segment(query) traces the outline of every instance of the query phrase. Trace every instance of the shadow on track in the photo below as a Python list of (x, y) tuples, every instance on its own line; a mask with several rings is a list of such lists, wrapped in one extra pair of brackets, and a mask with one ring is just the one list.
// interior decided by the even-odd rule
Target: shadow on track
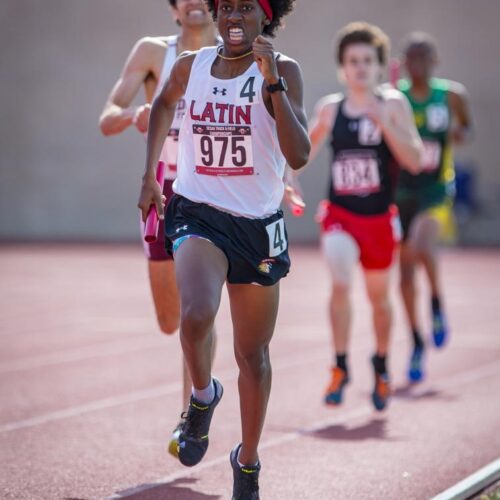
[(334, 424), (314, 431), (308, 434), (316, 438), (333, 440), (360, 441), (371, 439), (386, 440), (394, 441), (395, 439), (389, 437), (387, 433), (387, 421), (383, 418), (373, 418), (367, 422), (357, 426), (349, 426), (342, 424)]
[(392, 397), (409, 400), (416, 400), (429, 399), (447, 401), (454, 401), (458, 398), (450, 394), (445, 394), (442, 390), (438, 390), (431, 387), (423, 389), (419, 384), (414, 384), (408, 383), (404, 385), (393, 389)]
[(181, 478), (167, 484), (146, 484), (131, 488), (127, 490), (118, 492), (116, 497), (134, 500), (220, 500), (222, 497), (218, 495), (210, 495), (198, 492), (192, 489), (193, 484), (197, 482), (197, 479), (191, 478)]

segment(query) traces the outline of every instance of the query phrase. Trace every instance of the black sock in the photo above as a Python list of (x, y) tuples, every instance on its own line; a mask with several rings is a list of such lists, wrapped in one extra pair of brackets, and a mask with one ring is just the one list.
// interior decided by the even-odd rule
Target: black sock
[(384, 374), (387, 373), (386, 364), (386, 356), (381, 356), (377, 354), (373, 356), (373, 362), (374, 368), (376, 373), (380, 374)]
[(413, 329), (412, 332), (414, 343), (415, 348), (418, 348), (423, 349), (424, 347), (424, 343), (423, 339), (421, 335), (417, 329)]
[(436, 314), (436, 313), (440, 313), (441, 309), (440, 305), (440, 301), (439, 297), (435, 296), (433, 296), (431, 300), (432, 312)]
[(343, 353), (341, 354), (336, 354), (336, 366), (341, 369), (346, 373), (348, 373), (346, 360), (347, 354)]

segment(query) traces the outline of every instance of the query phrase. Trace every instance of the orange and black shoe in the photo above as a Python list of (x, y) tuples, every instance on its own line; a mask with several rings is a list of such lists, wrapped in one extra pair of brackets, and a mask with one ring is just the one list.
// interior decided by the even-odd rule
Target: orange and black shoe
[(331, 370), (331, 380), (329, 385), (326, 390), (324, 400), (326, 405), (331, 405), (335, 406), (341, 404), (343, 396), (343, 390), (345, 386), (349, 381), (349, 378), (346, 372), (342, 369), (338, 367), (333, 367)]
[[(372, 401), (376, 410), (381, 411), (385, 409), (388, 403), (391, 393), (389, 374), (385, 373), (379, 373), (374, 370), (375, 382), (374, 389), (372, 395)], [(372, 361), (373, 364), (373, 358)]]

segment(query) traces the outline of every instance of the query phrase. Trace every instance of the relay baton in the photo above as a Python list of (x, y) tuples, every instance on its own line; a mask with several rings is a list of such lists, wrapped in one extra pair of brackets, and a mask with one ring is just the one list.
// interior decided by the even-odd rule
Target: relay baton
[(306, 205), (301, 196), (295, 188), (287, 184), (285, 187), (285, 199), (288, 207), (290, 211), (294, 216), (299, 217), (303, 215), (305, 210)]
[[(156, 242), (158, 236), (159, 224), (159, 220), (155, 204), (151, 204), (147, 217), (145, 224), (144, 235), (144, 239), (146, 243), (152, 243)], [(160, 185), (163, 191), (164, 178), (165, 174), (165, 164), (163, 161), (159, 161), (158, 164), (156, 176), (157, 181)]]
[(286, 167), (285, 180), (285, 187), (284, 200), (287, 206), (290, 211), (295, 217), (299, 217), (303, 215), (305, 210), (306, 205), (303, 198), (300, 185), (296, 177), (292, 172), (289, 167)]

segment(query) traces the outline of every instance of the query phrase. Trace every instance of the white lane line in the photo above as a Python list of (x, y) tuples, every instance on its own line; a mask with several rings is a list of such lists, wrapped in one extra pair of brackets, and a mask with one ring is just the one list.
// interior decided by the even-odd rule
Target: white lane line
[[(330, 426), (345, 423), (361, 417), (372, 415), (374, 411), (371, 407), (368, 406), (354, 410), (339, 417), (330, 418), (319, 421), (304, 429), (298, 429), (265, 441), (260, 444), (259, 449), (261, 450), (269, 448), (298, 439), (306, 434), (313, 433)], [(206, 469), (223, 463), (228, 462), (228, 456), (224, 455), (190, 469), (182, 469), (151, 483), (131, 488), (117, 493), (107, 498), (107, 500), (113, 500), (130, 497), (141, 492), (160, 486), (166, 485), (180, 479), (185, 478)], [(480, 368), (459, 374), (451, 376), (435, 386), (436, 390), (448, 389), (470, 383), (495, 375), (500, 374), (500, 365), (496, 362)], [(424, 392), (433, 389), (428, 387)], [(418, 397), (418, 393), (414, 392), (414, 396)]]
[[(223, 463), (229, 463), (229, 453), (202, 463), (194, 468), (188, 469), (183, 469), (157, 480), (144, 485), (141, 485), (124, 490), (106, 498), (106, 500), (115, 500), (130, 497), (148, 490), (171, 483), (179, 479), (185, 478), (193, 474)], [(306, 433), (312, 433), (328, 425), (341, 424), (351, 422), (357, 418), (373, 413), (372, 409), (363, 408), (350, 411), (341, 416), (324, 420), (305, 429), (289, 432), (262, 442), (259, 446), (260, 451), (292, 441)]]
[(103, 345), (93, 345), (85, 347), (53, 352), (43, 355), (25, 358), (8, 362), (3, 362), (0, 366), (0, 374), (22, 371), (80, 361), (102, 357), (115, 356), (149, 349), (160, 346), (161, 339), (155, 337), (154, 340), (150, 335), (139, 338), (109, 342)]
[[(163, 396), (177, 392), (181, 390), (182, 386), (181, 381), (169, 384), (162, 384), (153, 388), (134, 392), (120, 396), (107, 398), (68, 408), (44, 414), (31, 418), (7, 423), (0, 425), (0, 433), (10, 432), (43, 424), (68, 418), (76, 417), (88, 413), (144, 400)], [(324, 348), (307, 356), (303, 355), (299, 358), (289, 359), (278, 359), (273, 362), (273, 371), (280, 371), (323, 360), (327, 357)], [(218, 376), (225, 382), (237, 379), (239, 373), (234, 369), (230, 369), (222, 372), (218, 372)]]
[(500, 458), (499, 458), (477, 471), (458, 483), (434, 497), (430, 500), (465, 500), (469, 498), (500, 479)]
[(163, 396), (181, 390), (182, 386), (180, 382), (176, 382), (169, 384), (164, 384), (150, 389), (134, 392), (129, 394), (116, 397), (112, 397), (90, 402), (85, 404), (44, 414), (31, 418), (7, 423), (0, 425), (0, 433), (5, 433), (64, 419), (79, 416), (88, 413), (139, 401)]
[[(263, 442), (259, 445), (259, 449), (263, 450), (295, 440), (307, 434), (313, 433), (332, 425), (337, 425), (352, 421), (354, 419), (372, 415), (374, 410), (367, 405), (366, 407), (357, 409), (343, 415), (332, 418), (328, 418), (317, 422), (308, 427), (289, 432)], [(168, 484), (179, 479), (183, 479), (201, 471), (228, 461), (228, 456), (223, 455), (190, 469), (182, 469), (151, 483), (127, 489), (117, 493), (107, 498), (107, 500), (116, 500), (120, 498), (127, 498), (147, 490)], [(448, 389), (477, 381), (500, 373), (500, 366), (496, 363), (493, 363), (474, 370), (449, 377), (437, 385), (434, 389), (439, 390)], [(418, 392), (413, 393), (418, 398)], [(425, 392), (433, 388), (426, 388)]]

